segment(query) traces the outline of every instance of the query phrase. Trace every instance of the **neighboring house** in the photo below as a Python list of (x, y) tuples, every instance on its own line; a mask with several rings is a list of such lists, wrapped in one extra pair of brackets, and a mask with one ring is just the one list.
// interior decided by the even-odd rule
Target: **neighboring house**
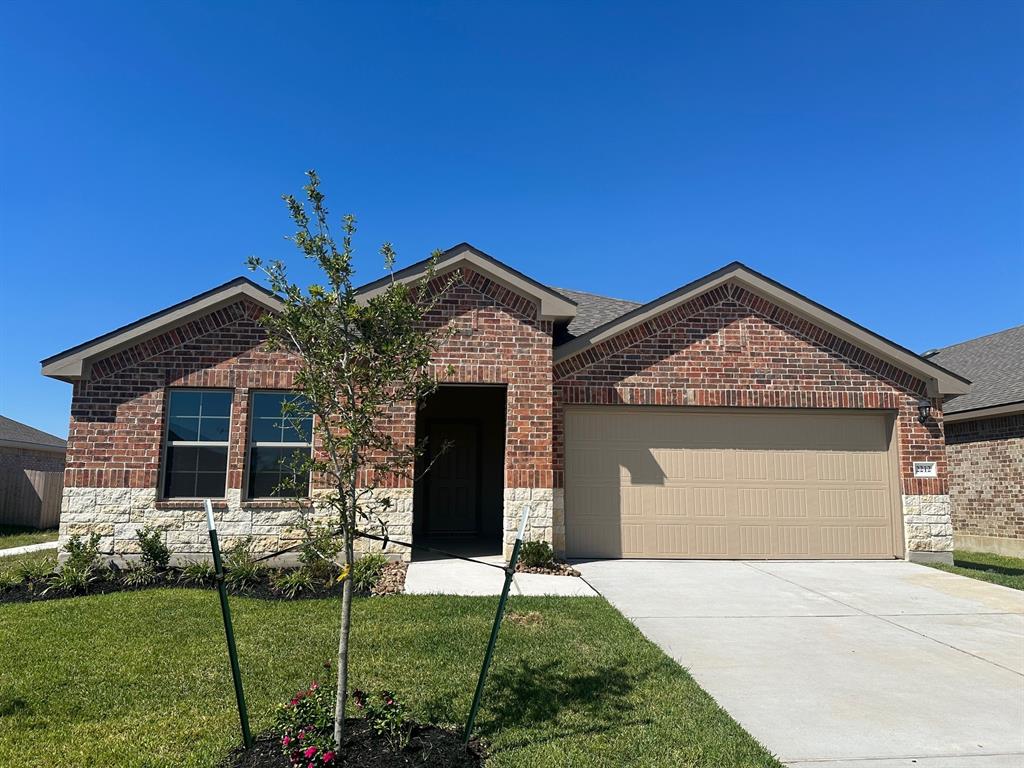
[(0, 415), (0, 525), (16, 525), (50, 529), (57, 526), (60, 513), (66, 445), (63, 439)]
[[(457, 328), (434, 360), (447, 383), (418, 409), (412, 402), (389, 412), (386, 425), (403, 443), (425, 436), (431, 445), (452, 442), (420, 484), (405, 476), (389, 478), (391, 537), (482, 543), (484, 550), (508, 551), (524, 503), (530, 507), (528, 532), (570, 557), (742, 558), (900, 558), (951, 561), (952, 544), (941, 407), (944, 398), (968, 392), (969, 382), (736, 262), (644, 305), (547, 287), (465, 243), (442, 254), (437, 272), (462, 271), (429, 322)], [(296, 359), (264, 348), (259, 316), (279, 309), (279, 299), (245, 278), (238, 279), (43, 361), (43, 374), (73, 383), (62, 535), (97, 530), (108, 552), (131, 553), (141, 524), (163, 525), (174, 553), (183, 558), (208, 552), (200, 498), (213, 497), (224, 538), (252, 535), (263, 552), (294, 542), (295, 502), (269, 497), (278, 480), (278, 457), (310, 446), (279, 424), (281, 397), (293, 386)], [(423, 261), (395, 274), (398, 280), (414, 280), (426, 269)], [(367, 297), (387, 284), (382, 279), (360, 289)]]
[(953, 524), (957, 548), (1024, 556), (1024, 329), (1023, 325), (928, 353), (927, 358), (972, 380), (972, 391), (948, 402), (945, 408), (947, 456)]

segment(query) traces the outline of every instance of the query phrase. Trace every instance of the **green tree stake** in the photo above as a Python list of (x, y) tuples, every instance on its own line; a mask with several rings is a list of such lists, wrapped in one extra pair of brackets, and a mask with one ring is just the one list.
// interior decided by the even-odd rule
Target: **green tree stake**
[(468, 745), (479, 709), (502, 620), (509, 592), (522, 546), (525, 527), (529, 510), (529, 505), (524, 505), (520, 522), (510, 561), (507, 567), (503, 589), (499, 601), (489, 640), (471, 708), (465, 729), (463, 741), (464, 745)]
[(252, 738), (249, 726), (248, 717), (233, 631), (221, 557), (213, 513), (212, 501), (206, 498), (205, 504), (209, 534), (219, 593), (220, 601), (233, 680), (237, 706), (239, 714), (244, 747), (247, 751), (252, 745)]

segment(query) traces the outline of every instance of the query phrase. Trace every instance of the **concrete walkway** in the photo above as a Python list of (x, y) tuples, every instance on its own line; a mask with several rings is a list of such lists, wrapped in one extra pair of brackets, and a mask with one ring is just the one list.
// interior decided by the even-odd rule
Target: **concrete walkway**
[(790, 766), (809, 768), (1017, 768), (1024, 766), (1024, 593), (906, 562), (688, 562), (623, 560), (577, 563), (585, 579), (678, 662), (755, 737)]
[(14, 547), (4, 549), (0, 549), (0, 557), (10, 556), (48, 550), (54, 550), (58, 548), (58, 541), (54, 541), (36, 544)]
[[(405, 593), (410, 594), (489, 595), (499, 595), (504, 585), (505, 572), (484, 563), (503, 565), (505, 561), (499, 556), (475, 558), (476, 562), (446, 559), (415, 561), (409, 564), (405, 582)], [(552, 575), (518, 573), (513, 577), (512, 595), (537, 596), (545, 595), (562, 596), (595, 596), (596, 592), (581, 578)]]

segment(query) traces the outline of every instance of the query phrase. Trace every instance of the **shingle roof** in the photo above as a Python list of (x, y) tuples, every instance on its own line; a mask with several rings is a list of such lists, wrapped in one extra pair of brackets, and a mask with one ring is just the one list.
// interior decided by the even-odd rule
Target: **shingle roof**
[(33, 446), (40, 446), (46, 448), (56, 448), (65, 449), (66, 441), (60, 438), (9, 418), (0, 415), (0, 442), (19, 443), (24, 443), (26, 448)]
[(623, 315), (641, 305), (641, 303), (622, 299), (617, 299), (569, 289), (552, 288), (558, 292), (575, 301), (577, 305), (575, 318), (568, 325), (569, 338), (573, 338), (614, 319)]
[(1024, 401), (1024, 324), (1004, 331), (960, 343), (925, 354), (928, 359), (973, 381), (971, 391), (947, 402), (943, 410), (946, 414), (1010, 404)]

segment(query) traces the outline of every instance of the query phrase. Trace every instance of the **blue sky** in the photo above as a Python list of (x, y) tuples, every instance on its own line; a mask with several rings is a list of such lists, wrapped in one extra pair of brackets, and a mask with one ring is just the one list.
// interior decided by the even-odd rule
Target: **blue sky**
[(241, 274), (248, 254), (291, 258), (282, 192), (299, 191), (305, 168), (319, 168), (334, 212), (358, 215), (361, 278), (379, 277), (378, 244), (393, 240), (403, 264), (465, 240), (548, 284), (640, 300), (652, 298), (736, 259), (918, 352), (1024, 323), (1024, 3), (931, 2), (537, 3), (4, 3), (0, 10), (0, 413), (65, 436), (71, 386), (40, 377), (38, 360)]

